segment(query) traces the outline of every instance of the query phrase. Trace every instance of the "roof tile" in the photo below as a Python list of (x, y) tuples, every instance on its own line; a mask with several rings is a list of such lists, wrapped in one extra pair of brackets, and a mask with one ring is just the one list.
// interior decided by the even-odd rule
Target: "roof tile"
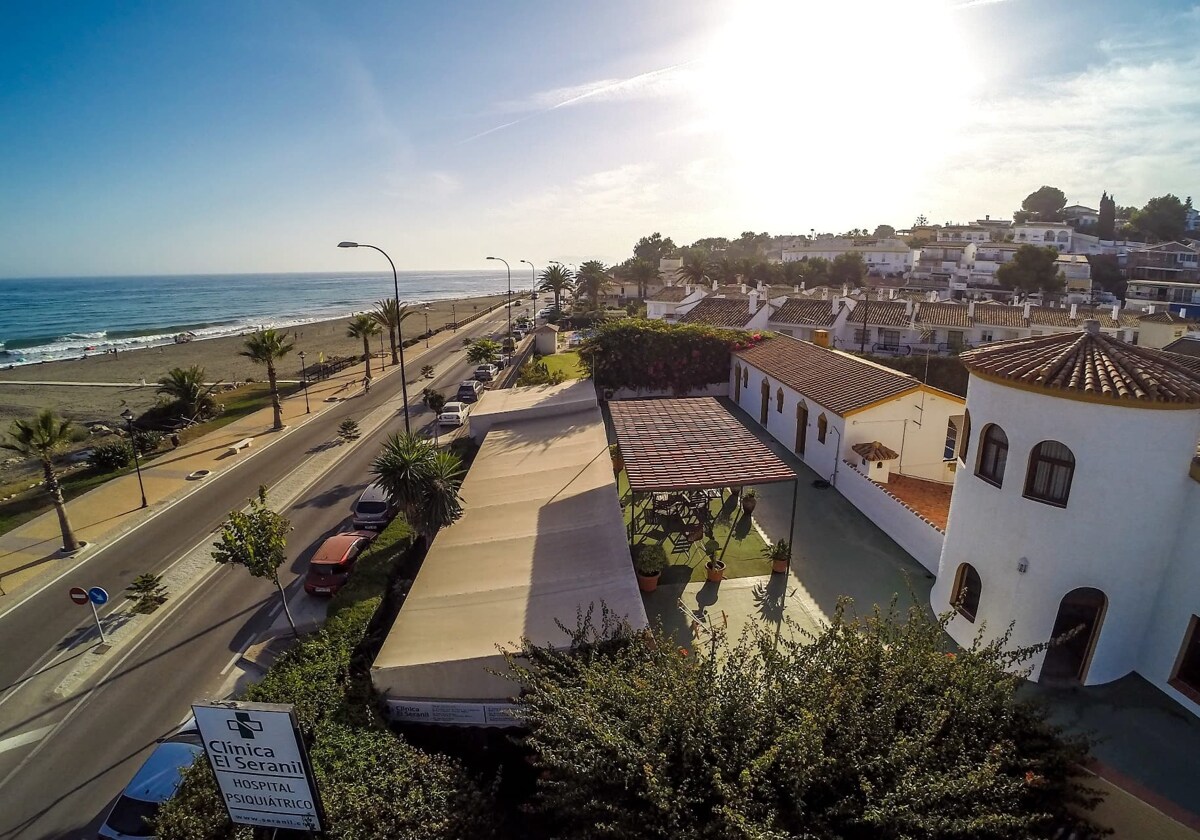
[(744, 327), (752, 316), (746, 299), (737, 299), (706, 297), (700, 301), (678, 320), (678, 323), (691, 323), (704, 324), (717, 327), (736, 328)]
[[(830, 301), (817, 300), (800, 298), (788, 298), (784, 303), (771, 317), (770, 321), (787, 324), (803, 324), (817, 326), (829, 326), (834, 323), (836, 316)], [(844, 305), (839, 303), (839, 310)]]
[(864, 323), (864, 318), (868, 319), (870, 326), (901, 327), (907, 326), (912, 322), (905, 302), (883, 301), (859, 301), (848, 317), (848, 323)]
[(968, 307), (961, 304), (951, 303), (932, 303), (924, 302), (919, 305), (916, 318), (918, 325), (967, 328), (972, 325), (968, 316)]

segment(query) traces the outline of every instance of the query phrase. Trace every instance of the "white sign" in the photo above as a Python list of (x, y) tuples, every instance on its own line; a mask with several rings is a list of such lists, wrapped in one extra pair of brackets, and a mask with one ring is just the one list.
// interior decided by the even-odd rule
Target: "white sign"
[(208, 760), (214, 772), (231, 821), (236, 824), (322, 831), (322, 813), (315, 783), (296, 721), (289, 705), (228, 702), (219, 704), (198, 704), (192, 706)]
[(522, 725), (516, 715), (517, 706), (506, 703), (461, 703), (437, 701), (405, 700), (387, 700), (391, 720), (401, 722), (447, 725), (509, 727)]

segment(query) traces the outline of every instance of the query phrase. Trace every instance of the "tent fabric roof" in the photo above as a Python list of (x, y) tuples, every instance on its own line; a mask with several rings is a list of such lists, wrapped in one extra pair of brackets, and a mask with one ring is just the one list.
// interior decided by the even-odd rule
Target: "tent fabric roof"
[(463, 518), (438, 534), (372, 668), (373, 684), (389, 699), (480, 701), (504, 700), (517, 692), (517, 685), (492, 672), (506, 670), (498, 646), (515, 647), (524, 636), (539, 644), (570, 644), (556, 620), (572, 626), (578, 608), (602, 602), (637, 628), (648, 624), (632, 566), (603, 423), (593, 392), (591, 405), (573, 414), (513, 420), (491, 427), (462, 486)]
[(712, 397), (615, 401), (608, 404), (631, 490), (636, 491), (665, 491), (751, 485), (796, 480), (797, 474)]

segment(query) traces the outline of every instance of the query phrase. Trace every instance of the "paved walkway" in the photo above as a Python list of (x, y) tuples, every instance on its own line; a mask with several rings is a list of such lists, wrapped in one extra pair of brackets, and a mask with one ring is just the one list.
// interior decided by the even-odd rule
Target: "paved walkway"
[[(207, 470), (214, 474), (238, 464), (270, 445), (277, 435), (273, 430), (273, 409), (269, 406), (159, 456), (141, 468), (149, 509), (142, 510), (137, 473), (120, 476), (67, 503), (68, 514), (77, 537), (89, 544), (84, 553), (140, 525), (158, 509), (181, 499), (200, 486), (198, 481), (187, 479), (194, 471)], [(0, 607), (44, 578), (57, 573), (61, 566), (61, 533), (56, 515), (52, 510), (0, 536), (0, 587), (7, 597), (0, 596)], [(363, 366), (359, 363), (328, 379), (310, 384), (308, 396), (312, 414), (306, 414), (305, 396), (302, 391), (281, 400), (284, 425), (297, 425), (317, 416), (330, 405), (324, 400), (352, 398), (362, 390)], [(422, 344), (407, 349), (407, 371), (420, 371), (419, 361), (426, 351)], [(377, 387), (401, 368), (389, 365), (383, 372), (376, 366), (372, 375)], [(450, 330), (431, 337), (431, 348), (462, 337)], [(228, 454), (233, 443), (251, 438), (254, 444), (235, 455)], [(415, 402), (420, 394), (412, 391), (409, 399)]]

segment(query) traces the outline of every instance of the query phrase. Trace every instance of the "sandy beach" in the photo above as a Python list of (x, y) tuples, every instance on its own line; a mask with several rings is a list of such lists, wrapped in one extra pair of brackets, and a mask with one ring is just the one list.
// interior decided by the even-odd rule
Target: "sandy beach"
[[(113, 423), (126, 405), (138, 413), (156, 403), (155, 382), (172, 368), (196, 365), (205, 369), (207, 381), (236, 382), (265, 379), (265, 370), (239, 355), (244, 339), (241, 335), (220, 338), (88, 357), (82, 360), (55, 361), (0, 370), (0, 383), (49, 381), (70, 382), (140, 383), (131, 387), (96, 387), (0, 384), (0, 431), (6, 430), (12, 418), (29, 417), (41, 408), (50, 408), (79, 423)], [(347, 317), (312, 323), (295, 328), (295, 351), (284, 360), (279, 369), (280, 379), (300, 379), (301, 367), (298, 351), (304, 350), (309, 364), (315, 363), (323, 352), (325, 357), (361, 355), (362, 341), (346, 336)], [(504, 295), (454, 300), (453, 310), (460, 321), (503, 299)], [(452, 321), (452, 302), (448, 300), (431, 303), (428, 312), (429, 329), (436, 329)], [(404, 320), (404, 333), (409, 338), (425, 332), (425, 311), (421, 311)], [(371, 347), (378, 354), (380, 347), (378, 336)], [(144, 379), (148, 387), (139, 387)]]

